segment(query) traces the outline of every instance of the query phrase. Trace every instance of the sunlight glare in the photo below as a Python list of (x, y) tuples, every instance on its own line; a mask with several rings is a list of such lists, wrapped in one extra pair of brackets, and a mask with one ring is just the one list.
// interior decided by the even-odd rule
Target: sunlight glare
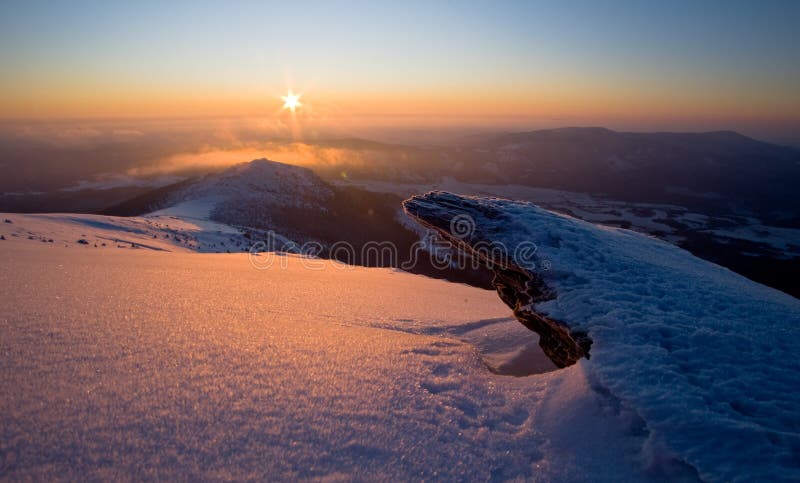
[(297, 94), (293, 94), (292, 90), (289, 90), (288, 95), (280, 97), (284, 102), (283, 109), (288, 109), (294, 113), (298, 107), (302, 106), (302, 104), (299, 100), (303, 93)]

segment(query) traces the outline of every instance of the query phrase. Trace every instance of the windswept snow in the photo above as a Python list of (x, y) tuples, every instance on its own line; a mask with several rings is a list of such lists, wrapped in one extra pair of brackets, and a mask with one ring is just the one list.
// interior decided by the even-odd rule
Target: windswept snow
[[(238, 228), (209, 222), (207, 198), (191, 199), (146, 217), (124, 218), (87, 215), (0, 215), (0, 276), (0, 478), (16, 479), (240, 479), (629, 481), (678, 480), (740, 481), (800, 479), (799, 302), (657, 240), (625, 230), (597, 226), (517, 201), (449, 197), (490, 209), (497, 216), (476, 219), (475, 235), (494, 238), (510, 246), (532, 240), (539, 247), (531, 264), (558, 296), (533, 308), (588, 334), (593, 340), (589, 359), (557, 371), (538, 347), (538, 337), (517, 322), (495, 293), (388, 269), (371, 269), (275, 253), (270, 269), (256, 270), (246, 254), (203, 254), (196, 251), (238, 249), (248, 240)], [(419, 199), (435, 208), (437, 195)]]
[[(449, 220), (456, 216), (471, 215), (474, 229), (462, 239), (468, 244), (490, 241), (501, 243), (519, 266), (534, 274), (557, 296), (532, 305), (534, 312), (564, 323), (573, 331), (587, 332), (592, 341), (590, 356), (581, 366), (600, 392), (636, 413), (643, 421), (641, 429), (649, 434), (645, 452), (660, 447), (659, 453), (670, 452), (696, 469), (702, 479), (712, 481), (769, 481), (800, 480), (800, 300), (753, 282), (669, 244), (627, 230), (597, 226), (577, 219), (549, 212), (531, 204), (493, 198), (472, 198), (434, 191), (405, 201), (408, 213), (446, 232)], [(517, 256), (518, 245), (535, 242), (535, 256)]]
[[(247, 251), (251, 245), (254, 231), (213, 222), (207, 219), (173, 214), (166, 210), (161, 214), (155, 214), (142, 217), (121, 217), (79, 214), (0, 214), (0, 218), (9, 222), (0, 223), (0, 235), (4, 236), (7, 242), (16, 243), (38, 244), (43, 243), (65, 247), (109, 249), (127, 248), (182, 252), (236, 252)], [(245, 233), (251, 233), (251, 239), (246, 238)]]
[(513, 320), (494, 293), (390, 270), (349, 267), (291, 256), (280, 257), (269, 270), (254, 270), (245, 254), (201, 254), (111, 250), (103, 252), (14, 242), (0, 248), (0, 386), (0, 475), (12, 479), (261, 479), (392, 480), (396, 479), (640, 481), (671, 475), (693, 476), (690, 470), (668, 458), (653, 464), (640, 458), (646, 435), (637, 416), (604, 393), (595, 391), (583, 365), (523, 378), (498, 375), (486, 365), (500, 362), (502, 352), (522, 353), (537, 339)]

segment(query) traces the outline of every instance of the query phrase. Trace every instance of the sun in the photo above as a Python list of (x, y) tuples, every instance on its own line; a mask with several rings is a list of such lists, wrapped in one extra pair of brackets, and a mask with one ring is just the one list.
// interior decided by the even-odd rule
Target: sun
[(294, 113), (298, 107), (302, 106), (302, 104), (299, 100), (303, 93), (298, 94), (294, 94), (290, 89), (287, 95), (281, 97), (284, 102), (283, 109), (288, 109)]

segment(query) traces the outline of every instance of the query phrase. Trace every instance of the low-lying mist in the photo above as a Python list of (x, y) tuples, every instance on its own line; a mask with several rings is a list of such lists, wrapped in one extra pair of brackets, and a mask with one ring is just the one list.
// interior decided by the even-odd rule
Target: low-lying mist
[(221, 169), (239, 163), (261, 158), (309, 167), (325, 176), (348, 176), (350, 172), (368, 168), (377, 177), (392, 176), (396, 168), (411, 168), (424, 177), (424, 167), (453, 155), (441, 153), (440, 146), (456, 145), (476, 134), (488, 132), (486, 128), (440, 125), (430, 128), (393, 128), (377, 120), (374, 126), (348, 130), (335, 123), (300, 120), (294, 125), (284, 119), (242, 119), (13, 122), (0, 123), (0, 193), (25, 193), (82, 188), (104, 188), (147, 184), (156, 185)]
[(363, 158), (345, 147), (319, 146), (291, 139), (283, 126), (255, 120), (197, 120), (191, 121), (101, 122), (6, 123), (0, 126), (0, 192), (36, 192), (83, 187), (117, 186), (127, 181), (132, 185), (146, 180), (156, 183), (161, 179), (191, 176), (262, 157), (303, 165), (319, 163), (331, 166), (346, 160), (356, 162)]

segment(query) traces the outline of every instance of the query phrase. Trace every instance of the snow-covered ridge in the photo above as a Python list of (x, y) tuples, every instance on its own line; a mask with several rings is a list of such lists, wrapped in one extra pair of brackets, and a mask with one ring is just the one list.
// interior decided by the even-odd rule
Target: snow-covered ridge
[(208, 175), (181, 191), (177, 196), (183, 200), (213, 196), (220, 198), (233, 198), (238, 200), (260, 198), (269, 204), (299, 205), (323, 201), (331, 194), (330, 190), (311, 170), (298, 166), (276, 162), (265, 159), (258, 159), (250, 162), (238, 164), (220, 173)]
[[(81, 248), (138, 248), (162, 251), (225, 252), (246, 252), (256, 240), (267, 240), (266, 230), (252, 227), (265, 226), (271, 227), (270, 218), (273, 211), (293, 207), (303, 207), (324, 213), (327, 201), (333, 194), (331, 188), (306, 168), (261, 159), (233, 166), (222, 172), (206, 176), (173, 193), (159, 203), (162, 208), (142, 216), (126, 217), (63, 213), (41, 214), (0, 214), (4, 223), (0, 223), (0, 236), (11, 242), (42, 243)], [(281, 247), (290, 242), (280, 234), (272, 232), (270, 237)]]
[(238, 164), (219, 173), (208, 175), (173, 194), (166, 205), (171, 206), (188, 202), (209, 204), (208, 218), (223, 223), (251, 226), (264, 225), (269, 219), (269, 210), (277, 208), (312, 208), (324, 211), (328, 200), (334, 195), (330, 187), (309, 169), (263, 159), (258, 159), (250, 162)]
[[(800, 361), (800, 337), (800, 301), (751, 281), (666, 243), (626, 230), (601, 227), (539, 208), (532, 204), (492, 198), (470, 198), (443, 192), (433, 192), (408, 199), (404, 204), (407, 213), (467, 249), (483, 242), (501, 242), (511, 257), (520, 244), (533, 242), (538, 247), (534, 257), (511, 259), (528, 279), (523, 281), (517, 298), (529, 298), (529, 307), (513, 307), (530, 311), (567, 329), (572, 336), (585, 333), (592, 341), (589, 360), (581, 362), (597, 391), (606, 392), (639, 415), (650, 433), (648, 445), (665, 445), (681, 459), (695, 468), (702, 479), (713, 481), (758, 480), (795, 480), (800, 478)], [(450, 221), (457, 215), (468, 215), (474, 222), (472, 231), (461, 238), (450, 235)], [(508, 297), (501, 273), (500, 296), (508, 303)], [(548, 296), (530, 297), (531, 286)], [(542, 344), (547, 344), (548, 332), (542, 332)]]
[[(32, 214), (0, 213), (0, 246), (20, 244), (106, 250), (111, 249), (139, 249), (170, 252), (198, 252), (209, 253), (246, 252), (252, 245), (254, 240), (266, 237), (262, 231), (216, 223), (205, 218), (185, 215), (201, 210), (195, 204), (185, 203), (163, 211), (141, 217), (122, 217), (99, 215), (60, 213), (46, 214)], [(281, 236), (273, 235), (280, 245), (288, 241)]]

